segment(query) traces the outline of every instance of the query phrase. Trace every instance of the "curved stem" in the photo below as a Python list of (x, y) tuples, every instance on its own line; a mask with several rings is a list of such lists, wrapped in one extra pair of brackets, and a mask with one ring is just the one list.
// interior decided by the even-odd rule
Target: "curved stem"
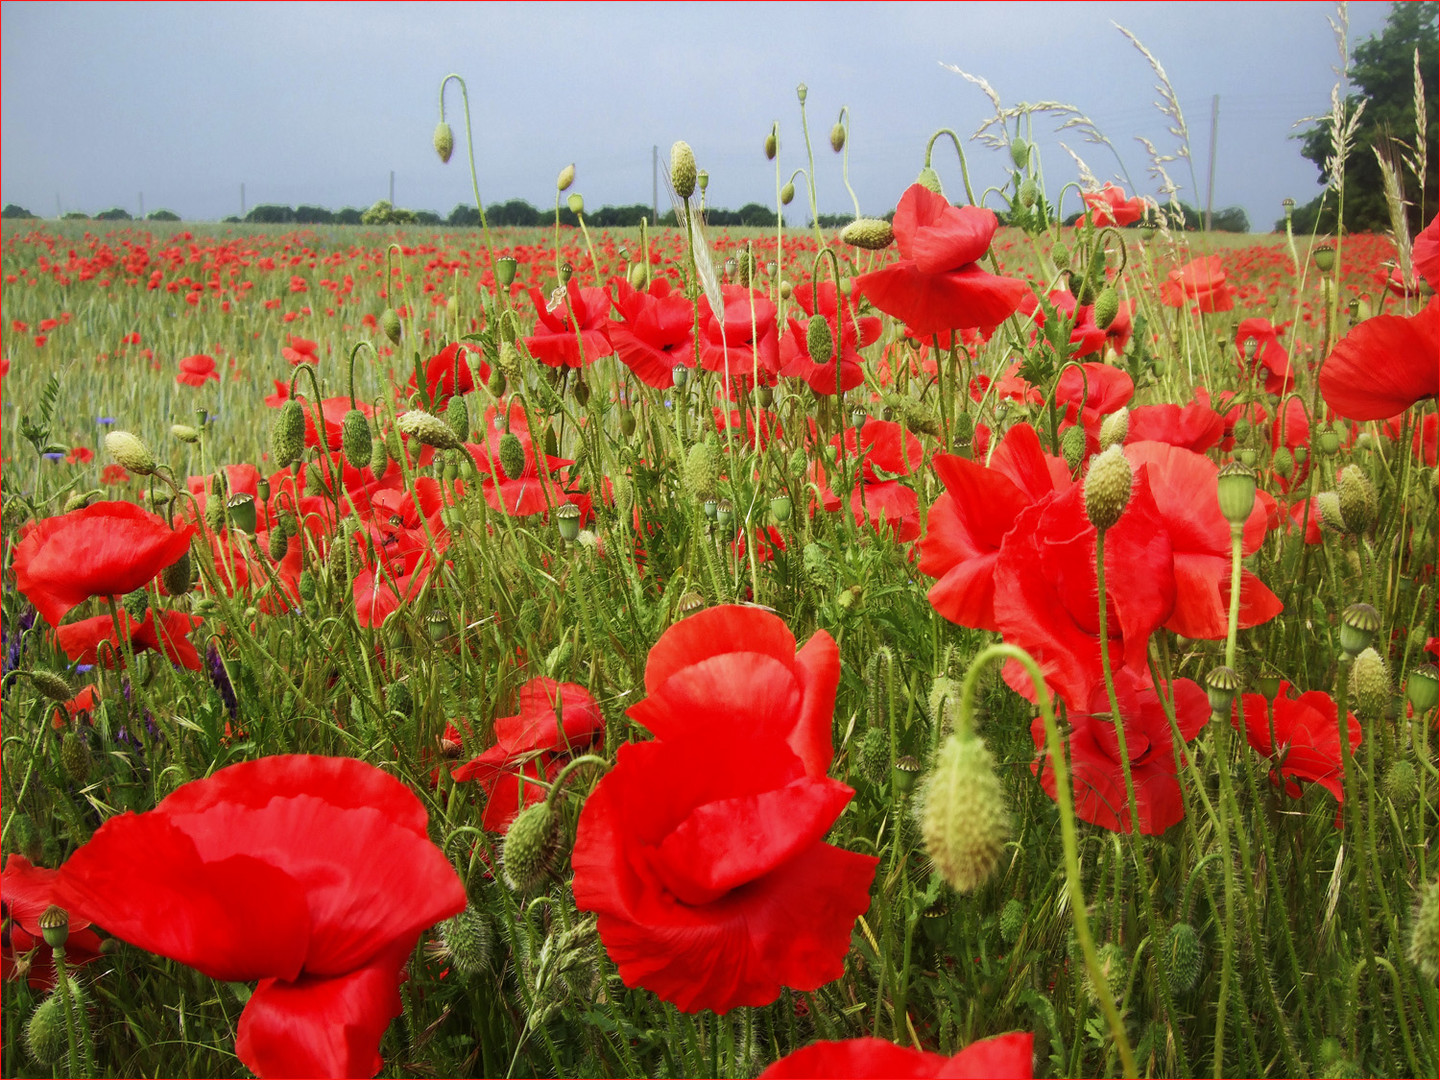
[(943, 135), (949, 136), (956, 150), (959, 159), (963, 181), (968, 201), (974, 206), (976, 202), (968, 173), (968, 168), (958, 135), (952, 129), (942, 128), (933, 134), (928, 141), (926, 149), (924, 163), (926, 167), (931, 167), (933, 147), (938, 139)]
[(458, 83), (461, 89), (465, 119), (467, 150), (473, 192), (492, 268), (495, 261), (494, 248), (483, 204), (479, 193), (475, 162), (470, 109), (468, 102), (468, 90), (464, 79), (456, 73), (449, 73), (442, 81), (439, 92), (440, 120), (444, 121), (444, 94), (447, 83), (453, 79)]

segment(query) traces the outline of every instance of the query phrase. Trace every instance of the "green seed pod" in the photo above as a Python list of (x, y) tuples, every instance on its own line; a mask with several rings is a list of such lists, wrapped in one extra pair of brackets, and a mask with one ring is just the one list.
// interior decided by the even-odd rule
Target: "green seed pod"
[(493, 933), (489, 920), (473, 906), (468, 905), (462, 912), (440, 923), (437, 929), (445, 954), (450, 960), (454, 968), (463, 976), (474, 976), (489, 967), (493, 951)]
[(1341, 470), (1337, 482), (1341, 516), (1348, 531), (1357, 535), (1368, 532), (1378, 516), (1378, 498), (1374, 487), (1365, 472), (1360, 466), (1351, 464)]
[(770, 515), (775, 522), (782, 524), (790, 519), (793, 509), (790, 497), (782, 493), (777, 493), (771, 497), (769, 504)]
[(305, 422), (303, 408), (298, 401), (291, 399), (284, 402), (277, 411), (271, 430), (271, 456), (277, 466), (284, 467), (299, 459), (304, 450)]
[(619, 421), (619, 425), (622, 436), (627, 439), (634, 435), (637, 426), (637, 422), (633, 412), (628, 408), (623, 408), (620, 414)]
[(1118, 293), (1113, 285), (1106, 284), (1100, 291), (1096, 298), (1093, 313), (1094, 319), (1097, 327), (1103, 330), (1109, 329), (1118, 315), (1120, 302)]
[(193, 568), (188, 548), (177, 560), (165, 568), (161, 574), (161, 581), (168, 595), (176, 597), (186, 595), (193, 586)]
[(1357, 703), (1357, 710), (1362, 720), (1375, 721), (1384, 715), (1391, 698), (1391, 682), (1385, 662), (1373, 648), (1366, 648), (1356, 656), (1351, 675), (1351, 680)]
[(829, 364), (834, 356), (834, 339), (828, 324), (823, 315), (816, 314), (809, 320), (806, 337), (807, 349), (811, 362), (817, 365)]
[(1072, 473), (1079, 468), (1083, 461), (1086, 448), (1085, 431), (1077, 425), (1066, 429), (1061, 438), (1061, 450), (1065, 461)]
[[(26, 1026), (25, 1043), (27, 1051), (36, 1062), (42, 1065), (55, 1065), (62, 1061), (68, 1053), (68, 1034), (64, 999), (57, 988), (33, 1012)], [(72, 1014), (87, 1007), (85, 997), (78, 982), (72, 978), (67, 978), (66, 985), (70, 997)]]
[(107, 434), (104, 441), (105, 448), (112, 458), (129, 472), (137, 476), (147, 476), (153, 474), (156, 468), (156, 462), (148, 446), (137, 436), (130, 432), (121, 430)]
[(1248, 519), (1253, 509), (1255, 500), (1256, 478), (1254, 471), (1247, 465), (1237, 462), (1230, 462), (1220, 468), (1217, 481), (1217, 497), (1222, 514), (1232, 526), (1243, 525)]
[[(900, 797), (907, 796), (913, 791), (918, 780), (921, 769), (920, 763), (914, 756), (907, 754), (897, 758), (891, 767), (890, 776), (892, 786)], [(848, 590), (841, 595), (854, 596)]]
[(1419, 794), (1419, 780), (1414, 766), (1409, 760), (1401, 759), (1392, 763), (1384, 776), (1383, 785), (1385, 796), (1399, 809), (1406, 809), (1415, 802)]
[(1132, 468), (1119, 446), (1113, 446), (1092, 460), (1084, 484), (1083, 494), (1087, 517), (1098, 530), (1107, 530), (1119, 521), (1130, 501), (1134, 480)]
[(638, 291), (643, 291), (645, 287), (647, 272), (647, 268), (645, 264), (641, 262), (636, 262), (631, 265), (628, 272), (628, 280), (632, 287)]
[(436, 126), (433, 137), (433, 146), (442, 163), (447, 165), (454, 150), (454, 135), (451, 127), (446, 121), (442, 120)]
[(338, 587), (343, 588), (349, 584), (349, 577), (348, 560), (350, 541), (349, 536), (342, 531), (333, 539), (327, 553), (327, 567), (331, 579)]
[(342, 421), (342, 447), (346, 460), (354, 467), (358, 469), (370, 463), (372, 455), (371, 433), (368, 420), (361, 410), (351, 408), (345, 415)]
[(780, 193), (780, 201), (783, 206), (788, 206), (793, 200), (795, 196), (795, 187), (793, 183), (787, 181), (782, 187)]
[(1119, 410), (1105, 417), (1102, 421), (1099, 433), (1099, 444), (1102, 452), (1113, 446), (1123, 445), (1128, 435), (1129, 427), (1129, 409), (1122, 406)]
[[(1413, 670), (1406, 682), (1406, 697), (1418, 716), (1423, 716), (1440, 702), (1440, 671), (1432, 664), (1427, 664)], [(1423, 646), (1423, 630), (1421, 634)]]
[(687, 142), (678, 141), (672, 145), (670, 173), (672, 187), (677, 197), (683, 201), (688, 199), (694, 192), (697, 184), (697, 167), (693, 151)]
[(1341, 612), (1339, 642), (1342, 650), (1352, 657), (1356, 657), (1369, 647), (1380, 627), (1381, 623), (1379, 614), (1374, 607), (1365, 603), (1354, 603)]
[(803, 478), (807, 472), (809, 463), (808, 458), (802, 446), (797, 446), (791, 455), (786, 465), (787, 473), (790, 477), (798, 480)]
[(1177, 993), (1186, 993), (1197, 984), (1203, 964), (1203, 946), (1193, 926), (1183, 921), (1171, 927), (1168, 940), (1168, 957), (1171, 988)]
[(893, 228), (890, 223), (880, 219), (866, 218), (859, 218), (845, 226), (840, 235), (841, 241), (851, 246), (867, 250), (881, 250), (889, 246), (894, 240)]
[(63, 769), (71, 781), (80, 788), (88, 783), (91, 767), (91, 759), (88, 746), (82, 735), (74, 730), (67, 730), (62, 737), (60, 748), (60, 758)]
[(944, 674), (935, 678), (932, 682), (927, 702), (927, 714), (942, 736), (954, 730), (959, 714), (961, 693), (960, 686), (952, 679)]
[(462, 443), (469, 438), (470, 430), (470, 418), (465, 397), (455, 393), (448, 401), (443, 418), (454, 434), (457, 441)]
[(934, 169), (927, 165), (922, 169), (917, 177), (916, 183), (934, 193), (944, 195), (939, 175)]
[(1018, 939), (1024, 927), (1026, 915), (1025, 907), (1019, 899), (1011, 898), (1005, 905), (1000, 915), (999, 926), (1002, 938), (1007, 944), (1013, 945)]
[(543, 882), (554, 869), (561, 845), (561, 821), (547, 800), (535, 804), (522, 811), (511, 824), (503, 842), (502, 853), (502, 871), (507, 885), (515, 892), (528, 892)]
[(905, 411), (904, 419), (907, 430), (913, 434), (926, 434), (934, 436), (940, 434), (940, 426), (939, 421), (934, 412), (928, 405), (913, 399), (906, 399), (903, 404)]
[(413, 438), (426, 445), (445, 450), (460, 449), (461, 443), (449, 425), (442, 419), (422, 410), (415, 409), (406, 412), (397, 418), (396, 425), (402, 435)]
[(582, 194), (572, 192), (567, 198), (567, 207), (572, 214), (579, 215), (583, 213), (584, 207), (584, 200)]
[(580, 509), (576, 504), (566, 502), (556, 506), (554, 512), (555, 524), (561, 539), (569, 543), (573, 543), (578, 539), (580, 528)]
[(1230, 667), (1221, 665), (1212, 669), (1205, 678), (1205, 685), (1209, 704), (1213, 714), (1223, 718), (1229, 718), (1235, 697), (1242, 685), (1239, 675)]
[(837, 121), (832, 127), (829, 137), (829, 141), (833, 151), (836, 153), (842, 152), (845, 146), (846, 138), (846, 130), (843, 124)]
[(1434, 980), (1440, 972), (1440, 914), (1440, 898), (1437, 894), (1437, 881), (1423, 882), (1418, 888), (1410, 918), (1409, 937), (1406, 953), (1409, 961), (1414, 968), (1428, 979)]
[(557, 177), (557, 191), (564, 193), (570, 188), (574, 181), (576, 173), (575, 165), (572, 163), (562, 169)]
[(971, 892), (983, 884), (997, 867), (1011, 830), (1001, 782), (995, 773), (993, 759), (983, 740), (972, 734), (955, 733), (942, 745), (918, 801), (918, 815), (926, 849), (940, 875), (960, 892)]
[(1315, 266), (1322, 274), (1328, 274), (1333, 269), (1335, 261), (1335, 249), (1333, 244), (1327, 242), (1316, 246), (1312, 252), (1312, 259)]
[(385, 335), (390, 341), (392, 345), (398, 345), (401, 339), (402, 331), (401, 322), (397, 312), (393, 308), (387, 307), (380, 318), (380, 326)]
[(513, 432), (506, 432), (499, 441), (498, 453), (499, 463), (504, 472), (507, 479), (515, 480), (520, 478), (524, 472), (526, 463), (524, 448), (518, 437)]

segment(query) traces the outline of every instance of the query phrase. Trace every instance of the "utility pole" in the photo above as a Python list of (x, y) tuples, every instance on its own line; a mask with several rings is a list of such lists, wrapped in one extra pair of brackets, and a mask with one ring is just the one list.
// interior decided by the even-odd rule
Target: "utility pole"
[(143, 220), (145, 215), (144, 208), (144, 199), (143, 192), (139, 192), (138, 196), (139, 218)]
[(392, 207), (394, 206), (395, 193), (394, 189), (395, 179), (395, 175), (394, 170), (391, 170), (389, 176), (389, 201)]
[(1206, 204), (1204, 220), (1204, 230), (1208, 233), (1212, 229), (1213, 195), (1216, 161), (1219, 104), (1220, 98), (1216, 93), (1212, 98), (1209, 157)]
[(658, 145), (652, 145), (652, 225), (659, 225), (658, 198)]
[(246, 214), (245, 182), (241, 182), (240, 187), (240, 216), (243, 220)]

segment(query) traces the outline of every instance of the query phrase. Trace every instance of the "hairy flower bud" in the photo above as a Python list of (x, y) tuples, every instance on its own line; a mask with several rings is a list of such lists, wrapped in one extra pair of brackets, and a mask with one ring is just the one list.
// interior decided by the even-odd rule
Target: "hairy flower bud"
[(697, 182), (697, 167), (693, 151), (687, 142), (677, 141), (671, 147), (671, 184), (675, 193), (682, 201), (687, 199), (694, 193)]
[(576, 173), (575, 165), (572, 163), (563, 168), (557, 176), (557, 191), (564, 193), (570, 188), (574, 181)]
[(1383, 785), (1384, 795), (1399, 809), (1405, 809), (1414, 803), (1419, 793), (1419, 780), (1414, 765), (1408, 760), (1401, 759), (1392, 763), (1384, 776)]
[(1129, 409), (1122, 406), (1119, 410), (1105, 417), (1102, 421), (1099, 433), (1099, 445), (1102, 452), (1113, 446), (1123, 445), (1129, 432)]
[(526, 461), (524, 449), (518, 437), (512, 432), (506, 432), (499, 441), (498, 454), (499, 462), (507, 479), (519, 479), (524, 472)]
[(918, 802), (919, 817), (926, 850), (940, 875), (960, 892), (972, 892), (986, 881), (998, 865), (1011, 829), (1003, 791), (990, 753), (979, 736), (952, 734), (938, 751), (935, 767), (927, 778)]
[(546, 800), (524, 809), (511, 824), (505, 836), (502, 851), (502, 869), (506, 884), (515, 892), (526, 892), (542, 883), (555, 866), (561, 843), (561, 820)]
[(934, 193), (943, 195), (943, 191), (938, 173), (928, 165), (921, 170), (916, 179), (916, 183)]
[(1391, 694), (1391, 681), (1385, 662), (1375, 650), (1367, 647), (1355, 658), (1351, 678), (1359, 714), (1362, 720), (1373, 721), (1383, 716), (1390, 702)]
[(708, 443), (698, 443), (690, 448), (682, 469), (682, 481), (687, 491), (697, 498), (708, 496), (714, 493), (719, 480), (721, 463), (718, 452)]
[(1087, 517), (1098, 530), (1107, 530), (1119, 521), (1130, 501), (1133, 485), (1133, 471), (1119, 446), (1113, 446), (1092, 460), (1084, 483), (1083, 495)]
[(1339, 497), (1340, 512), (1347, 531), (1358, 535), (1369, 531), (1378, 514), (1378, 498), (1374, 487), (1364, 470), (1360, 466), (1352, 464), (1342, 469), (1337, 480), (1337, 493)]
[(764, 151), (767, 160), (773, 161), (777, 155), (778, 149), (778, 140), (776, 135), (773, 131), (765, 137), (764, 144)]
[(1012, 897), (1005, 905), (1000, 915), (999, 926), (1002, 938), (1007, 944), (1014, 944), (1019, 938), (1024, 928), (1026, 917), (1025, 905), (1017, 898)]
[(67, 730), (62, 737), (60, 748), (61, 765), (69, 780), (78, 787), (83, 787), (88, 783), (91, 769), (91, 759), (88, 745), (82, 735), (74, 730)]
[(380, 327), (392, 345), (398, 345), (400, 341), (402, 332), (401, 322), (398, 314), (392, 307), (387, 307), (382, 314), (380, 320)]
[(130, 473), (139, 476), (148, 476), (155, 472), (156, 462), (148, 446), (139, 437), (128, 431), (118, 430), (107, 434), (104, 441), (107, 452)]
[(201, 433), (193, 426), (177, 423), (171, 425), (170, 432), (171, 436), (189, 445), (195, 445), (200, 441)]
[(1061, 453), (1072, 474), (1083, 462), (1086, 447), (1086, 439), (1084, 429), (1078, 425), (1067, 428), (1061, 438)]
[(433, 137), (434, 148), (443, 164), (448, 164), (453, 152), (454, 144), (454, 135), (451, 127), (446, 121), (442, 120), (436, 126)]
[(304, 451), (305, 419), (301, 403), (291, 398), (281, 404), (272, 423), (270, 447), (272, 458), (277, 466), (284, 467), (298, 459)]
[[(64, 997), (58, 987), (32, 1013), (25, 1030), (25, 1047), (33, 1059), (43, 1065), (57, 1065), (66, 1058), (68, 1047), (68, 1032)], [(72, 1014), (86, 1007), (87, 1003), (79, 982), (73, 978), (67, 978), (65, 993), (69, 994)]]
[(1186, 993), (1197, 984), (1203, 964), (1203, 946), (1193, 926), (1185, 921), (1171, 927), (1168, 940), (1168, 957), (1170, 982), (1173, 990), (1179, 993)]
[(396, 425), (401, 434), (438, 449), (459, 449), (461, 444), (448, 424), (443, 420), (430, 413), (418, 409), (408, 411), (397, 418)]
[(39, 693), (53, 701), (62, 703), (68, 700), (72, 695), (68, 684), (63, 677), (53, 672), (43, 669), (35, 669), (24, 674)]
[(834, 349), (834, 340), (828, 324), (824, 316), (816, 314), (809, 320), (806, 337), (807, 351), (811, 362), (817, 365), (827, 364), (833, 359)]
[(463, 911), (439, 924), (437, 929), (444, 954), (461, 976), (473, 976), (489, 966), (493, 948), (493, 934), (489, 921), (484, 914), (473, 906), (468, 905)]
[(1016, 169), (1024, 169), (1028, 163), (1030, 152), (1030, 144), (1022, 138), (1017, 137), (1010, 143), (1009, 150), (1012, 161)]
[(1272, 471), (1281, 478), (1288, 478), (1294, 470), (1295, 458), (1289, 449), (1282, 445), (1273, 452), (1271, 462)]
[(1410, 930), (1406, 954), (1412, 966), (1427, 978), (1434, 980), (1440, 968), (1440, 920), (1440, 895), (1437, 891), (1437, 882), (1432, 880), (1419, 885), (1410, 917)]
[(347, 461), (357, 469), (369, 464), (372, 455), (371, 436), (368, 420), (361, 410), (353, 409), (347, 411), (342, 421), (342, 448)]
[(867, 250), (880, 250), (889, 246), (894, 240), (893, 226), (884, 220), (871, 218), (859, 218), (844, 227), (840, 235), (841, 241), (851, 246)]
[(454, 434), (457, 441), (462, 443), (469, 437), (470, 429), (470, 421), (467, 403), (464, 397), (459, 394), (455, 394), (448, 401), (444, 415), (444, 420)]
[(1120, 302), (1118, 293), (1113, 285), (1107, 284), (1101, 288), (1095, 300), (1093, 315), (1096, 326), (1102, 330), (1108, 329), (1118, 315)]
[(782, 187), (780, 193), (780, 201), (783, 206), (788, 206), (793, 201), (795, 194), (795, 187), (793, 183), (787, 181)]

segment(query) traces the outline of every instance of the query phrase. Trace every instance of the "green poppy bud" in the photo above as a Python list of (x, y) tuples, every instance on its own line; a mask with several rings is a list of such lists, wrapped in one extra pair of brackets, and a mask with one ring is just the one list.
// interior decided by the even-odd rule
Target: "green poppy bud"
[(62, 703), (68, 701), (72, 695), (68, 684), (64, 678), (53, 672), (41, 668), (24, 673), (38, 692), (53, 701)]
[(1271, 465), (1272, 471), (1281, 478), (1287, 478), (1294, 472), (1295, 459), (1291, 452), (1284, 446), (1280, 446), (1272, 453)]
[(1356, 656), (1351, 675), (1351, 683), (1355, 694), (1357, 709), (1362, 720), (1371, 721), (1377, 720), (1384, 715), (1391, 698), (1391, 682), (1385, 662), (1373, 648), (1367, 647)]
[(1111, 446), (1123, 445), (1128, 434), (1129, 426), (1129, 409), (1122, 406), (1119, 410), (1105, 417), (1102, 421), (1099, 433), (1099, 443), (1101, 451), (1108, 450)]
[(1097, 328), (1103, 330), (1108, 329), (1118, 315), (1120, 302), (1118, 293), (1113, 285), (1106, 284), (1100, 291), (1095, 300), (1093, 314)]
[(558, 175), (557, 180), (557, 190), (562, 193), (566, 191), (570, 188), (574, 181), (576, 173), (575, 165), (572, 163), (563, 168)]
[(811, 317), (808, 324), (806, 340), (808, 354), (812, 363), (822, 365), (830, 363), (834, 357), (834, 340), (828, 324), (824, 316), (818, 314)]
[(1378, 514), (1378, 498), (1374, 487), (1365, 472), (1360, 466), (1351, 464), (1341, 470), (1337, 482), (1341, 516), (1348, 532), (1358, 535), (1367, 532), (1374, 523)]
[(178, 424), (172, 424), (170, 431), (171, 435), (178, 440), (190, 445), (198, 444), (201, 437), (200, 431), (190, 425)]
[(1399, 809), (1405, 809), (1414, 803), (1419, 794), (1419, 780), (1414, 765), (1408, 760), (1401, 759), (1392, 763), (1384, 776), (1383, 785), (1384, 795)]
[(843, 151), (846, 140), (846, 130), (843, 124), (837, 121), (832, 127), (829, 137), (829, 141), (833, 151), (838, 154)]
[(390, 341), (392, 345), (398, 345), (400, 341), (402, 332), (401, 322), (397, 312), (393, 308), (387, 307), (382, 314), (380, 321), (381, 328), (385, 335)]
[(448, 163), (453, 153), (454, 143), (454, 135), (451, 127), (446, 121), (441, 120), (435, 129), (433, 137), (433, 145), (443, 165)]
[(764, 148), (766, 159), (772, 161), (775, 159), (778, 151), (778, 142), (777, 137), (772, 129), (772, 133), (768, 134), (764, 141)]
[(1440, 970), (1440, 924), (1440, 896), (1437, 892), (1437, 882), (1433, 880), (1418, 885), (1410, 919), (1410, 930), (1406, 954), (1412, 966), (1428, 979), (1434, 980)]
[(62, 737), (60, 748), (61, 765), (70, 781), (78, 787), (84, 787), (88, 782), (91, 769), (91, 759), (88, 746), (83, 736), (75, 730), (67, 730)]
[(347, 461), (356, 469), (370, 463), (372, 455), (371, 435), (368, 420), (360, 409), (352, 409), (347, 411), (342, 421), (342, 448)]
[(524, 448), (518, 437), (513, 432), (506, 432), (499, 441), (498, 453), (499, 463), (504, 472), (507, 479), (515, 480), (520, 478), (524, 473), (526, 462)]
[(1063, 458), (1072, 473), (1079, 468), (1083, 461), (1086, 448), (1086, 439), (1084, 430), (1077, 425), (1067, 428), (1061, 437), (1061, 450)]
[(567, 198), (567, 207), (571, 213), (578, 216), (582, 214), (584, 210), (584, 201), (583, 196), (579, 193), (571, 193)]
[(1083, 495), (1087, 517), (1099, 531), (1107, 530), (1119, 521), (1131, 499), (1134, 477), (1132, 468), (1118, 444), (1096, 456), (1091, 462), (1084, 483)]
[(933, 193), (944, 195), (939, 175), (934, 169), (927, 165), (920, 172), (915, 182)]
[(470, 428), (470, 421), (468, 409), (465, 398), (459, 394), (455, 394), (449, 400), (445, 409), (444, 420), (454, 434), (457, 441), (462, 443), (469, 438)]
[(788, 206), (793, 201), (795, 194), (795, 187), (793, 183), (787, 181), (782, 187), (780, 193), (780, 201), (783, 206)]
[(1168, 939), (1168, 957), (1170, 982), (1173, 990), (1179, 993), (1185, 993), (1194, 988), (1199, 979), (1203, 964), (1203, 946), (1193, 926), (1182, 921), (1171, 928)]
[(104, 442), (107, 452), (130, 473), (139, 476), (148, 476), (155, 472), (156, 462), (149, 448), (139, 437), (128, 431), (118, 430), (106, 435)]
[(1028, 163), (1030, 152), (1030, 144), (1022, 138), (1017, 137), (1010, 143), (1009, 150), (1015, 169), (1025, 169)]
[(880, 219), (860, 218), (845, 226), (840, 235), (841, 241), (851, 246), (867, 250), (880, 250), (889, 246), (894, 240), (893, 228), (890, 223)]
[(890, 770), (890, 746), (887, 732), (883, 727), (872, 726), (866, 732), (860, 743), (859, 761), (861, 772), (874, 784), (880, 784)]
[(1000, 915), (999, 926), (1002, 938), (1007, 944), (1015, 944), (1024, 928), (1026, 912), (1021, 900), (1012, 897), (1005, 905)]
[(994, 761), (983, 740), (972, 734), (951, 734), (937, 753), (935, 767), (928, 776), (918, 801), (918, 815), (926, 849), (937, 871), (959, 892), (971, 892), (983, 884), (997, 868), (1011, 829), (1002, 786), (994, 770)]
[(677, 141), (671, 147), (671, 183), (676, 196), (683, 201), (688, 199), (694, 192), (697, 184), (697, 167), (693, 151), (687, 142)]
[(561, 846), (561, 821), (547, 800), (528, 807), (517, 816), (506, 833), (502, 849), (502, 869), (506, 884), (516, 892), (527, 892), (542, 883), (554, 868)]
[(430, 413), (418, 409), (408, 411), (397, 418), (396, 425), (401, 434), (438, 449), (458, 449), (461, 445), (460, 441), (446, 422)]
[(440, 923), (437, 928), (440, 942), (447, 957), (456, 971), (463, 977), (473, 976), (485, 970), (489, 965), (493, 950), (493, 932), (489, 921), (482, 912), (468, 904), (462, 912)]

